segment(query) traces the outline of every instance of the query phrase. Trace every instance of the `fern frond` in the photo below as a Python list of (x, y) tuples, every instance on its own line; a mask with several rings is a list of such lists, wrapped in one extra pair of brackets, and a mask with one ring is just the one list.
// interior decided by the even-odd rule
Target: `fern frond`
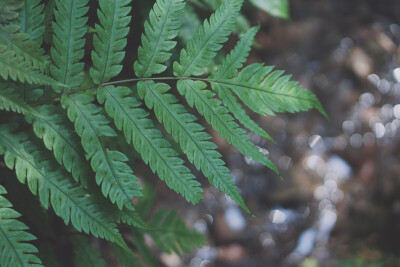
[(122, 222), (134, 227), (141, 229), (147, 230), (151, 230), (154, 228), (151, 226), (147, 224), (142, 218), (136, 210), (132, 211), (133, 210), (122, 209), (124, 210), (117, 211), (115, 217), (118, 218), (117, 222)]
[(80, 235), (72, 235), (70, 239), (73, 247), (74, 257), (74, 262), (76, 267), (90, 267), (88, 266), (98, 267), (105, 266), (106, 263), (98, 251), (94, 249), (93, 245), (89, 241), (87, 237)]
[(41, 45), (43, 40), (43, 34), (46, 27), (42, 24), (45, 16), (43, 12), (44, 8), (44, 4), (40, 4), (41, 0), (24, 0), (24, 5), (21, 11), (21, 13), (17, 20), (17, 23), (20, 27), (20, 31), (25, 33), (29, 35), (31, 40), (35, 41), (39, 45)]
[(160, 0), (155, 3), (149, 15), (149, 20), (144, 23), (144, 33), (142, 36), (142, 45), (138, 49), (138, 60), (134, 63), (135, 74), (139, 77), (150, 77), (154, 74), (162, 73), (166, 69), (165, 62), (171, 57), (171, 53), (169, 51), (175, 47), (176, 43), (177, 42), (172, 40), (178, 35), (180, 24), (180, 20), (183, 14), (185, 3), (183, 0)]
[(22, 99), (19, 96), (14, 89), (9, 83), (1, 82), (0, 83), (0, 110), (11, 111), (18, 113), (25, 114), (30, 114), (34, 112), (32, 108)]
[(12, 111), (26, 115), (26, 118), (29, 123), (33, 124), (33, 128), (36, 135), (43, 140), (45, 145), (49, 150), (53, 151), (56, 159), (60, 165), (64, 165), (67, 171), (71, 173), (75, 181), (85, 184), (87, 179), (91, 176), (90, 168), (84, 156), (84, 152), (80, 145), (78, 137), (73, 132), (67, 119), (63, 118), (54, 106), (48, 105), (39, 106), (35, 109), (30, 106), (21, 99), (12, 87), (4, 87), (8, 84), (0, 83), (0, 110)]
[(194, 248), (199, 246), (203, 246), (205, 242), (205, 239), (203, 235), (195, 230), (192, 230), (187, 227), (185, 223), (177, 214), (176, 210), (161, 210), (154, 214), (149, 222), (150, 225), (154, 226), (156, 230), (146, 232), (151, 236), (153, 240), (159, 248), (163, 251), (167, 253), (176, 252), (174, 253), (180, 254), (183, 252), (187, 253)]
[[(287, 111), (292, 113), (315, 108), (326, 116), (325, 112), (317, 98), (313, 93), (301, 87), (298, 82), (290, 81), (290, 75), (282, 76), (283, 71), (272, 71), (273, 67), (263, 65), (263, 64), (256, 63), (248, 66), (241, 70), (238, 76), (231, 79), (210, 80), (210, 82), (228, 86), (249, 108), (258, 113), (264, 115), (274, 115), (274, 112), (283, 112)], [(259, 101), (264, 104), (260, 105)]]
[(21, 215), (12, 208), (12, 205), (3, 195), (7, 193), (4, 187), (0, 186), (0, 265), (5, 267), (8, 266), (13, 266), (17, 267), (22, 266), (43, 266), (39, 258), (33, 254), (38, 252), (38, 248), (27, 242), (37, 239), (33, 235), (25, 231), (29, 228), (23, 223), (18, 220)]
[(91, 160), (91, 166), (96, 175), (96, 183), (101, 186), (102, 192), (104, 196), (109, 197), (112, 202), (117, 204), (120, 210), (124, 206), (129, 209), (133, 209), (132, 200), (134, 196), (141, 196), (140, 187), (138, 183), (136, 183), (138, 179), (134, 176), (131, 169), (127, 163), (128, 159), (124, 154), (118, 151), (107, 149), (103, 143), (102, 138), (116, 136), (115, 132), (109, 125), (109, 121), (105, 116), (101, 114), (102, 109), (93, 103), (93, 97), (83, 94), (68, 95), (64, 94), (61, 98), (61, 102), (64, 109), (67, 109), (69, 119), (74, 123), (77, 134), (81, 137), (81, 143), (86, 153), (86, 157)]
[(86, 185), (88, 179), (92, 178), (92, 173), (89, 165), (85, 158), (85, 154), (81, 146), (79, 138), (74, 131), (72, 126), (66, 117), (62, 116), (60, 110), (51, 105), (43, 105), (36, 108), (33, 116), (27, 116), (27, 121), (32, 123), (34, 132), (35, 132), (36, 136), (43, 140), (47, 149), (53, 151), (55, 157), (59, 164), (64, 166), (67, 171), (71, 173), (75, 181)]
[(221, 48), (223, 43), (227, 41), (228, 37), (232, 31), (236, 18), (239, 14), (239, 11), (244, 0), (225, 0), (217, 10), (211, 16), (209, 20), (205, 20), (203, 24), (188, 43), (187, 48), (181, 50), (179, 63), (175, 61), (173, 67), (174, 75), (178, 77), (199, 76), (204, 74), (203, 67), (207, 66)]
[(81, 147), (78, 137), (74, 132), (67, 118), (65, 118), (58, 112), (56, 107), (51, 105), (46, 105), (40, 106), (34, 109), (21, 99), (11, 86), (5, 83), (0, 83), (0, 110), (12, 111), (26, 115), (27, 122), (32, 123), (35, 134), (44, 141), (46, 148), (54, 152), (54, 155), (59, 164), (64, 166), (68, 172), (70, 172), (75, 181), (85, 184), (87, 179), (91, 176), (90, 168), (84, 156), (84, 152)]
[(100, 237), (116, 243), (125, 248), (127, 247), (113, 222), (113, 218), (109, 214), (105, 213), (95, 200), (85, 191), (74, 183), (68, 178), (68, 174), (52, 162), (42, 148), (34, 143), (28, 140), (28, 134), (24, 133), (15, 133), (11, 130), (16, 128), (14, 124), (0, 125), (0, 154), (4, 154), (5, 163), (11, 169), (15, 168), (17, 177), (21, 183), (27, 183), (31, 191), (35, 196), (37, 193), (42, 204), (46, 209), (51, 204), (55, 213), (64, 220), (65, 224), (71, 223), (79, 232), (91, 233), (96, 237)]
[[(24, 101), (28, 104), (30, 105), (35, 102), (39, 101), (39, 97), (40, 99), (44, 94), (44, 92), (49, 90), (49, 88), (41, 89), (45, 87), (43, 86), (37, 85), (33, 85), (26, 83), (21, 84), (20, 82), (15, 82), (11, 81), (3, 82), (0, 79), (0, 84), (2, 83), (6, 83), (6, 87), (10, 88), (17, 94), (20, 99)], [(0, 85), (1, 88), (3, 86), (1, 85)]]
[[(53, 38), (53, 46), (51, 49), (51, 55), (54, 64), (50, 68), (52, 75), (58, 81), (71, 87), (76, 87), (80, 85), (84, 79), (84, 77), (78, 74), (83, 70), (84, 63), (80, 62), (84, 55), (85, 35), (87, 31), (87, 27), (86, 25), (88, 18), (84, 16), (88, 10), (88, 0), (71, 0), (67, 1), (57, 0), (56, 3), (57, 8), (54, 13), (55, 17), (55, 22), (53, 22), (53, 29), (54, 33)], [(57, 89), (57, 92), (61, 91), (61, 87)]]
[(0, 23), (3, 23), (8, 22), (14, 20), (18, 17), (20, 9), (22, 8), (24, 3), (22, 1), (18, 0), (2, 0), (0, 3)]
[(64, 85), (54, 80), (33, 67), (30, 63), (25, 61), (22, 57), (17, 55), (15, 51), (3, 44), (0, 44), (0, 75), (4, 80), (8, 80), (10, 78), (15, 81), (26, 82), (30, 84), (43, 85), (60, 86), (64, 86)]
[(246, 32), (240, 39), (230, 53), (223, 59), (221, 64), (218, 67), (217, 71), (213, 72), (210, 76), (211, 79), (217, 80), (225, 78), (228, 79), (233, 77), (237, 72), (239, 68), (241, 68), (246, 61), (248, 56), (256, 34), (259, 29), (259, 26), (253, 27)]
[(237, 97), (233, 95), (232, 91), (230, 90), (228, 86), (220, 84), (212, 83), (212, 89), (217, 93), (219, 97), (223, 102), (223, 103), (229, 110), (238, 121), (248, 129), (253, 132), (269, 140), (274, 141), (272, 137), (253, 120), (248, 116), (246, 112), (242, 106), (238, 101)]
[(109, 81), (112, 78), (118, 75), (122, 69), (121, 63), (125, 55), (125, 49), (127, 42), (126, 37), (129, 31), (129, 25), (131, 18), (128, 14), (130, 13), (131, 9), (130, 4), (132, 0), (99, 0), (100, 9), (97, 12), (101, 25), (95, 24), (96, 33), (93, 39), (94, 51), (92, 51), (92, 56), (93, 66), (90, 70), (91, 77), (96, 84)]
[(157, 173), (160, 178), (165, 181), (170, 188), (183, 195), (187, 201), (195, 204), (202, 198), (200, 185), (188, 168), (183, 165), (184, 161), (178, 157), (178, 153), (173, 149), (170, 143), (156, 127), (152, 120), (148, 118), (149, 114), (138, 106), (142, 104), (131, 95), (131, 90), (126, 87), (119, 87), (107, 86), (98, 88), (98, 98), (100, 103), (105, 103), (105, 108), (108, 114), (113, 118), (118, 129), (123, 131), (128, 143), (132, 142), (135, 148), (141, 155), (145, 163), (149, 165), (153, 172)]
[(140, 81), (137, 86), (139, 95), (144, 100), (146, 104), (150, 109), (154, 108), (155, 114), (157, 118), (164, 126), (167, 132), (173, 135), (174, 140), (179, 143), (183, 151), (187, 156), (190, 162), (194, 163), (197, 169), (201, 169), (204, 174), (214, 186), (224, 192), (240, 205), (244, 210), (249, 211), (240, 195), (231, 175), (220, 155), (216, 150), (216, 145), (210, 141), (211, 137), (208, 133), (204, 132), (204, 127), (194, 121), (197, 120), (195, 116), (190, 114), (186, 108), (182, 105), (177, 103), (178, 99), (171, 94), (167, 93), (170, 89), (169, 85), (162, 83), (155, 83), (152, 81)]
[[(252, 27), (240, 39), (233, 50), (224, 58), (221, 64), (216, 72), (211, 73), (210, 79), (214, 80), (218, 80), (223, 78), (230, 79), (237, 73), (238, 69), (242, 67), (248, 56), (255, 36), (259, 28), (260, 27)], [(251, 131), (272, 141), (273, 141), (272, 137), (248, 116), (246, 112), (227, 86), (219, 84), (212, 83), (212, 89), (216, 92), (223, 103), (238, 121)]]
[(43, 73), (46, 71), (50, 62), (48, 56), (44, 55), (44, 51), (40, 47), (40, 45), (35, 42), (31, 40), (29, 34), (22, 32), (18, 32), (21, 28), (17, 25), (8, 25), (4, 26), (0, 26), (0, 43), (5, 44), (10, 50), (10, 48), (15, 51), (16, 55), (22, 57), (24, 61), (32, 65), (34, 69), (39, 69)]
[(207, 122), (229, 143), (238, 149), (241, 153), (266, 166), (270, 168), (277, 173), (279, 173), (275, 165), (262, 153), (254, 145), (244, 130), (235, 122), (233, 117), (229, 114), (229, 110), (224, 106), (222, 104), (220, 100), (215, 98), (215, 94), (211, 91), (206, 89), (207, 85), (202, 81), (185, 80), (178, 81), (177, 87), (180, 94), (184, 95), (190, 107), (196, 107), (199, 113), (204, 116)]

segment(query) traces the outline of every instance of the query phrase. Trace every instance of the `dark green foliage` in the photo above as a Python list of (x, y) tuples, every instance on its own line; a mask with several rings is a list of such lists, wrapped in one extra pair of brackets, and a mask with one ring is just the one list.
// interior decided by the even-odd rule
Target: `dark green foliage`
[(0, 23), (2, 23), (14, 20), (18, 17), (20, 9), (22, 8), (24, 4), (23, 1), (19, 0), (4, 0), (0, 2)]
[(37, 239), (32, 235), (26, 231), (28, 227), (16, 219), (21, 216), (19, 213), (12, 209), (12, 205), (3, 195), (7, 193), (4, 187), (0, 186), (0, 266), (42, 266), (40, 261), (33, 253), (38, 252), (37, 248), (27, 242)]
[(90, 266), (103, 267), (106, 265), (105, 261), (101, 257), (99, 252), (93, 248), (93, 247), (87, 237), (79, 236), (80, 235), (75, 235), (70, 237), (72, 243), (75, 257), (74, 259), (75, 265), (77, 267), (83, 267)]
[[(157, 0), (150, 12), (142, 32), (136, 28), (132, 31), (132, 13), (136, 0), (98, 0), (96, 17), (89, 19), (91, 0), (0, 1), (0, 155), (8, 168), (15, 171), (17, 180), (26, 186), (40, 202), (43, 208), (52, 210), (67, 225), (71, 225), (69, 243), (74, 253), (75, 266), (104, 266), (105, 262), (91, 244), (90, 239), (76, 231), (109, 241), (111, 248), (119, 262), (126, 266), (139, 265), (144, 262), (151, 266), (159, 265), (156, 257), (145, 241), (145, 235), (151, 238), (161, 252), (182, 254), (206, 242), (201, 234), (188, 228), (176, 211), (164, 210), (152, 212), (152, 199), (155, 193), (147, 187), (143, 190), (130, 157), (134, 151), (166, 185), (194, 205), (202, 199), (202, 188), (188, 165), (193, 164), (214, 186), (224, 192), (250, 213), (211, 135), (191, 111), (193, 107), (218, 134), (245, 155), (279, 173), (276, 167), (252, 142), (242, 126), (259, 135), (272, 140), (268, 134), (248, 116), (243, 105), (262, 115), (273, 115), (277, 112), (296, 112), (315, 108), (326, 115), (316, 97), (279, 71), (258, 63), (244, 66), (258, 28), (249, 28), (226, 57), (220, 51), (232, 33), (236, 32), (243, 0), (207, 1), (189, 1), (197, 5), (211, 7), (215, 12), (201, 24), (191, 23), (191, 17), (195, 16), (194, 9), (183, 0)], [(34, 254), (38, 251), (30, 242), (34, 239), (6, 199), (0, 196), (0, 235), (12, 236), (8, 239), (0, 238), (1, 266), (40, 265), (42, 261)], [(39, 245), (39, 255), (45, 264), (55, 265), (58, 258), (52, 254), (55, 248), (51, 246), (55, 235), (41, 235), (49, 238)], [(128, 47), (130, 35), (141, 36), (141, 46)], [(123, 230), (134, 238), (126, 243), (116, 224), (130, 226)], [(192, 35), (177, 46), (178, 32), (183, 29)], [(130, 49), (138, 49), (137, 59), (125, 59)], [(127, 80), (115, 79), (122, 73), (133, 78)], [(35, 225), (49, 216), (41, 216), (33, 220)], [(215, 57), (222, 58), (221, 64), (215, 66)], [(178, 100), (177, 94), (181, 94), (186, 104)], [(6, 190), (0, 186), (0, 195)], [(131, 200), (139, 198), (137, 205)], [(88, 21), (97, 21), (94, 26)], [(124, 59), (131, 65), (125, 66)], [(193, 25), (200, 25), (195, 31)]]

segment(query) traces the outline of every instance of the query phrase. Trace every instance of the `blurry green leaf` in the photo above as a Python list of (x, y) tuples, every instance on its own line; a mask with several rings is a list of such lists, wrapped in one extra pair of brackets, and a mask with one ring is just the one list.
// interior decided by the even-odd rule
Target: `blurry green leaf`
[(290, 18), (289, 17), (289, 4), (288, 0), (250, 0), (251, 3), (262, 10), (274, 16), (286, 19)]

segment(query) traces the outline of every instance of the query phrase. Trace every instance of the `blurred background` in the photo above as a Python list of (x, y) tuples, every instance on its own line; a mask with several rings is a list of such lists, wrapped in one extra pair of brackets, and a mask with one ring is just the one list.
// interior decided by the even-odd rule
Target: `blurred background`
[(257, 45), (252, 51), (248, 62), (261, 62), (285, 70), (305, 87), (316, 94), (329, 115), (328, 120), (315, 111), (280, 115), (273, 117), (253, 117), (276, 140), (276, 144), (252, 135), (252, 141), (263, 149), (277, 165), (282, 173), (282, 180), (264, 167), (244, 157), (218, 137), (214, 136), (254, 217), (244, 213), (235, 203), (210, 186), (205, 188), (204, 201), (193, 207), (169, 191), (163, 183), (157, 183), (158, 207), (176, 207), (189, 224), (207, 236), (207, 245), (182, 258), (172, 255), (161, 255), (162, 262), (167, 266), (375, 266), (400, 266), (400, 54), (400, 0), (380, 1), (297, 0), (289, 2), (290, 19), (286, 20), (272, 16), (256, 8), (247, 6), (243, 13), (252, 25), (260, 25), (260, 30), (256, 38)]

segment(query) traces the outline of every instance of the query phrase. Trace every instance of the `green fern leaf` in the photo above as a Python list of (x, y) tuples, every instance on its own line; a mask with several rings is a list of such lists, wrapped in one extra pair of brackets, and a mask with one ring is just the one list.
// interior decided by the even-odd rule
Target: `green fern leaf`
[(0, 110), (12, 111), (17, 113), (26, 114), (30, 114), (34, 112), (34, 111), (26, 102), (22, 100), (12, 87), (11, 87), (9, 83), (1, 82), (0, 83)]
[(74, 132), (73, 128), (68, 119), (61, 115), (61, 111), (54, 106), (48, 105), (43, 105), (36, 108), (35, 113), (27, 117), (28, 122), (32, 123), (34, 131), (37, 137), (43, 139), (46, 148), (53, 151), (55, 157), (59, 164), (64, 166), (67, 171), (71, 173), (75, 181), (86, 185), (88, 179), (92, 178), (92, 173), (89, 165), (85, 158), (85, 153), (81, 147), (79, 137)]
[(223, 43), (227, 41), (228, 37), (232, 31), (236, 18), (239, 14), (239, 11), (244, 0), (225, 0), (219, 8), (211, 16), (209, 21), (205, 20), (203, 24), (188, 43), (187, 48), (182, 50), (180, 54), (180, 62), (174, 62), (173, 69), (174, 75), (178, 77), (199, 76), (204, 74), (203, 67), (207, 66), (221, 48)]
[(0, 154), (4, 154), (5, 163), (11, 169), (15, 168), (17, 177), (21, 183), (27, 183), (30, 189), (33, 194), (38, 194), (42, 205), (46, 208), (51, 204), (55, 213), (63, 219), (66, 224), (71, 223), (79, 232), (91, 233), (96, 237), (100, 237), (116, 243), (125, 248), (127, 247), (113, 222), (113, 218), (109, 214), (105, 213), (93, 198), (91, 198), (83, 188), (79, 187), (68, 178), (69, 175), (52, 162), (46, 154), (42, 152), (43, 149), (32, 142), (27, 140), (29, 136), (25, 133), (21, 133), (17, 134), (11, 131), (16, 128), (14, 124), (0, 125)]
[(17, 25), (8, 25), (6, 26), (0, 26), (0, 43), (4, 44), (15, 51), (16, 55), (22, 57), (24, 60), (26, 62), (33, 66), (33, 68), (38, 69), (44, 73), (47, 69), (50, 62), (48, 56), (45, 56), (43, 51), (38, 44), (31, 40), (29, 34), (22, 32), (18, 32), (21, 28)]
[(150, 77), (154, 74), (162, 73), (167, 68), (164, 64), (171, 56), (170, 50), (174, 48), (176, 44), (176, 41), (171, 41), (178, 35), (180, 24), (180, 20), (183, 14), (185, 2), (181, 0), (158, 0), (150, 12), (148, 21), (146, 21), (144, 27), (145, 31), (142, 37), (142, 45), (138, 50), (138, 60), (134, 63), (135, 74), (139, 77)]
[(28, 62), (24, 60), (21, 56), (17, 56), (16, 52), (9, 48), (4, 44), (0, 44), (0, 75), (4, 80), (8, 80), (10, 78), (15, 81), (26, 82), (30, 84), (43, 85), (60, 86), (64, 86), (64, 85), (54, 80), (48, 76), (42, 73), (37, 70)]
[(136, 210), (132, 211), (133, 210), (122, 209), (124, 210), (118, 211), (115, 217), (118, 218), (118, 222), (122, 222), (134, 227), (141, 229), (148, 230), (152, 230), (153, 228), (145, 222)]
[(4, 187), (0, 186), (0, 265), (4, 267), (9, 266), (17, 267), (22, 266), (43, 266), (39, 258), (33, 254), (38, 252), (37, 248), (27, 242), (37, 239), (33, 235), (25, 231), (28, 227), (17, 219), (22, 216), (12, 208), (12, 204), (4, 197), (2, 195), (7, 193)]
[(126, 37), (129, 31), (129, 25), (131, 18), (128, 14), (130, 13), (131, 9), (130, 4), (132, 0), (100, 0), (99, 3), (101, 9), (97, 11), (100, 22), (100, 25), (95, 24), (96, 34), (93, 39), (94, 51), (92, 51), (92, 56), (93, 66), (90, 70), (90, 74), (94, 82), (98, 84), (105, 82), (119, 74), (122, 69), (121, 63), (125, 55), (124, 49), (127, 42)]
[[(55, 22), (53, 22), (53, 29), (54, 33), (53, 40), (53, 46), (51, 49), (51, 54), (54, 64), (50, 69), (53, 77), (61, 83), (66, 84), (72, 88), (80, 85), (84, 79), (84, 77), (78, 74), (84, 69), (84, 63), (80, 62), (84, 55), (85, 35), (87, 31), (87, 27), (86, 25), (88, 18), (83, 16), (88, 12), (88, 0), (73, 0), (65, 1), (57, 0), (56, 3), (57, 8), (54, 13), (55, 15)], [(60, 92), (62, 88), (57, 88), (56, 91)]]
[(46, 27), (42, 24), (45, 16), (43, 12), (44, 4), (40, 4), (41, 0), (24, 0), (24, 5), (18, 18), (17, 23), (20, 27), (20, 31), (25, 33), (29, 35), (31, 40), (35, 41), (38, 45), (42, 45), (44, 31)]
[(188, 253), (194, 248), (199, 246), (203, 246), (205, 242), (204, 236), (195, 230), (190, 230), (186, 225), (184, 221), (178, 216), (176, 211), (162, 210), (155, 213), (152, 217), (148, 224), (155, 226), (156, 230), (147, 232), (152, 238), (159, 248), (163, 251), (167, 253), (176, 252), (174, 253), (180, 254), (183, 252)]
[[(240, 71), (239, 75), (232, 79), (221, 79), (217, 81), (210, 80), (210, 82), (228, 86), (249, 108), (258, 113), (264, 115), (274, 115), (274, 112), (297, 112), (315, 108), (324, 115), (327, 116), (316, 96), (309, 91), (301, 87), (297, 82), (290, 81), (290, 75), (282, 76), (283, 71), (272, 71), (273, 67), (266, 66), (256, 63), (248, 66)], [(260, 100), (264, 105), (260, 105)]]
[(64, 94), (61, 98), (62, 107), (68, 110), (68, 117), (74, 123), (77, 134), (82, 138), (81, 141), (83, 147), (86, 152), (86, 157), (91, 160), (91, 167), (96, 173), (96, 183), (101, 186), (104, 196), (109, 197), (112, 202), (117, 204), (120, 210), (124, 206), (129, 209), (133, 209), (132, 201), (133, 197), (142, 195), (140, 191), (141, 187), (135, 182), (138, 180), (132, 173), (131, 169), (126, 162), (128, 159), (124, 154), (118, 151), (106, 149), (101, 138), (106, 137), (111, 137), (116, 136), (115, 132), (109, 125), (109, 121), (105, 116), (101, 114), (101, 108), (92, 103), (94, 98), (83, 94), (75, 95), (69, 95)]
[[(210, 79), (214, 80), (218, 80), (222, 78), (229, 79), (233, 77), (237, 72), (238, 69), (242, 67), (247, 58), (255, 36), (259, 28), (260, 27), (253, 27), (246, 32), (240, 39), (235, 47), (223, 60), (220, 66), (218, 66), (218, 70), (210, 75)], [(274, 140), (264, 130), (247, 115), (246, 112), (233, 94), (226, 85), (224, 85), (213, 83), (212, 88), (218, 95), (225, 105), (238, 121), (251, 131), (272, 141)]]
[(173, 135), (174, 140), (179, 143), (183, 151), (187, 156), (190, 162), (194, 163), (197, 169), (201, 169), (204, 174), (215, 187), (223, 191), (247, 211), (249, 211), (240, 195), (231, 175), (230, 176), (229, 170), (221, 158), (221, 155), (215, 150), (216, 146), (213, 142), (209, 141), (211, 137), (208, 133), (204, 132), (204, 127), (194, 121), (197, 120), (195, 116), (190, 114), (183, 105), (177, 104), (178, 100), (176, 97), (168, 93), (170, 86), (164, 83), (155, 83), (152, 81), (140, 81), (137, 86), (139, 95), (144, 100), (146, 104), (150, 109), (154, 108), (155, 114), (157, 118), (164, 126), (167, 132)]
[(40, 106), (35, 109), (30, 106), (18, 96), (12, 87), (8, 87), (6, 83), (0, 83), (0, 110), (12, 111), (26, 115), (27, 122), (33, 124), (33, 128), (36, 135), (43, 140), (46, 147), (54, 152), (55, 157), (59, 164), (64, 166), (68, 172), (70, 172), (75, 181), (84, 183), (85, 185), (88, 178), (92, 176), (90, 169), (86, 160), (77, 135), (74, 134), (67, 119), (62, 116), (55, 106), (47, 105)]
[(3, 23), (14, 20), (18, 17), (20, 9), (22, 8), (24, 3), (22, 1), (18, 0), (2, 0), (0, 3), (0, 23)]
[(274, 142), (273, 138), (253, 120), (248, 116), (246, 112), (238, 101), (238, 99), (233, 94), (229, 87), (225, 85), (214, 83), (212, 83), (212, 89), (217, 93), (219, 97), (223, 102), (223, 103), (240, 123), (244, 125), (248, 129), (253, 132), (261, 136)]
[(40, 98), (43, 97), (44, 91), (48, 91), (48, 88), (43, 89), (42, 90), (43, 86), (33, 85), (26, 83), (22, 84), (19, 82), (15, 82), (11, 81), (3, 82), (0, 79), (0, 88), (6, 86), (4, 87), (12, 88), (12, 89), (18, 97), (26, 103), (30, 105), (35, 102), (39, 101)]
[(254, 146), (249, 137), (244, 130), (240, 128), (225, 106), (223, 106), (220, 100), (215, 98), (215, 95), (212, 91), (205, 89), (207, 85), (203, 81), (183, 80), (179, 80), (177, 86), (181, 95), (185, 96), (189, 106), (193, 107), (195, 106), (199, 113), (204, 116), (207, 122), (211, 124), (214, 129), (229, 143), (236, 147), (240, 152), (258, 162), (270, 168), (277, 173), (279, 173), (275, 165), (262, 153)]
[(80, 235), (73, 235), (70, 239), (73, 246), (74, 256), (74, 262), (76, 267), (90, 267), (88, 266), (98, 267), (105, 266), (106, 263), (98, 251), (94, 249), (93, 245), (89, 241), (87, 237)]
[(259, 26), (253, 27), (246, 32), (240, 39), (230, 53), (224, 58), (222, 62), (218, 67), (217, 71), (213, 72), (210, 76), (211, 79), (218, 80), (223, 78), (227, 79), (231, 78), (237, 74), (238, 69), (242, 67), (246, 60), (248, 56), (256, 34), (259, 29)]
[(100, 103), (105, 103), (105, 108), (108, 114), (113, 117), (116, 125), (119, 130), (123, 130), (128, 143), (132, 142), (135, 148), (141, 155), (146, 164), (149, 164), (153, 172), (158, 173), (159, 177), (166, 182), (169, 187), (184, 196), (186, 200), (195, 204), (202, 198), (200, 185), (188, 168), (183, 165), (184, 161), (178, 157), (178, 153), (174, 150), (168, 140), (164, 138), (162, 133), (156, 127), (152, 120), (148, 118), (149, 114), (139, 107), (141, 102), (130, 96), (131, 90), (126, 87), (118, 87), (108, 86), (106, 87), (100, 87), (98, 91), (98, 98)]

